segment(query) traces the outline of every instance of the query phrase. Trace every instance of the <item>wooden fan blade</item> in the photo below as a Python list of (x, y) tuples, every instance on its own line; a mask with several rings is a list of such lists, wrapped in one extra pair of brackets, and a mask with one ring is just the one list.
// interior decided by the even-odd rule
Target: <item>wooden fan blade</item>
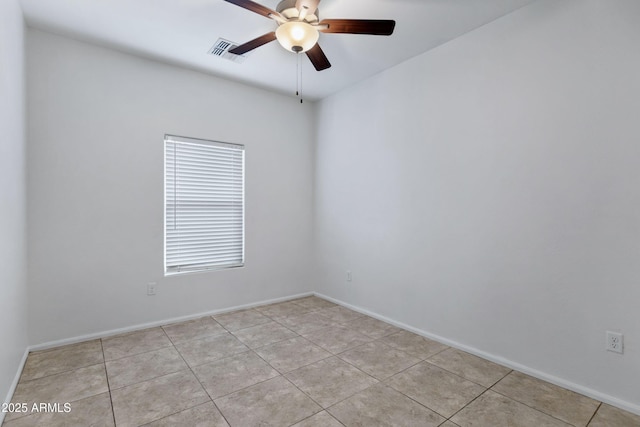
[(297, 0), (295, 6), (295, 7), (300, 13), (299, 19), (303, 20), (306, 15), (313, 15), (317, 9), (320, 0)]
[(239, 46), (229, 50), (230, 53), (238, 55), (241, 55), (252, 50), (270, 42), (276, 40), (276, 36), (275, 32), (270, 32)]
[(321, 48), (319, 44), (316, 43), (316, 45), (308, 51), (306, 53), (311, 62), (314, 66), (317, 71), (321, 71), (327, 69), (331, 67), (331, 65), (329, 61)]
[(273, 16), (280, 16), (279, 13), (269, 8), (257, 3), (250, 0), (224, 0), (226, 1), (261, 15), (270, 18)]
[(321, 32), (326, 33), (341, 33), (358, 34), (379, 35), (383, 35), (387, 36), (393, 34), (394, 29), (396, 24), (394, 20), (368, 20), (346, 19), (325, 19), (320, 22), (319, 25), (326, 25), (329, 27), (325, 29), (320, 29)]

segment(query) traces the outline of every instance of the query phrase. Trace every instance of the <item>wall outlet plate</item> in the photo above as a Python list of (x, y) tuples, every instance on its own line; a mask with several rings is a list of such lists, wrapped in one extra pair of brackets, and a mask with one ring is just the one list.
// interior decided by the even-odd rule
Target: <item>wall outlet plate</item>
[(147, 285), (147, 295), (150, 296), (156, 295), (156, 289), (157, 283), (155, 282), (149, 282)]
[(623, 348), (623, 335), (620, 333), (610, 331), (606, 331), (606, 350), (622, 354), (624, 349)]

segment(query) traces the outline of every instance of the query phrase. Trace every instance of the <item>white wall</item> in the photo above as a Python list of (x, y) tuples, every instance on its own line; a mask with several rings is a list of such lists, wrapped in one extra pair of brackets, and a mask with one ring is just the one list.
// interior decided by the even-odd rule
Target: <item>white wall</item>
[[(319, 292), (467, 346), (516, 363), (612, 399), (632, 410), (640, 411), (640, 182), (640, 3), (636, 0), (542, 0), (329, 98), (319, 103), (316, 178), (316, 227)], [(605, 329), (623, 331), (627, 350), (623, 356), (604, 351)], [(344, 281), (347, 269), (353, 270), (353, 283)]]
[[(32, 345), (234, 306), (313, 290), (308, 278), (310, 261), (312, 190), (312, 136), (307, 130), (313, 123), (313, 107), (287, 97), (35, 30), (29, 30), (27, 57), (29, 137), (28, 147), (30, 331)], [(246, 268), (170, 277), (163, 276), (163, 138), (165, 133), (246, 144)], [(150, 281), (157, 281), (157, 296), (146, 297), (146, 285)]]
[[(24, 90), (24, 24), (20, 8), (16, 0), (0, 0), (0, 131), (2, 135), (0, 141), (0, 230), (0, 345), (0, 402), (4, 400), (10, 390), (28, 343), (27, 333), (26, 224), (25, 125)], [(0, 424), (4, 414), (0, 413)]]

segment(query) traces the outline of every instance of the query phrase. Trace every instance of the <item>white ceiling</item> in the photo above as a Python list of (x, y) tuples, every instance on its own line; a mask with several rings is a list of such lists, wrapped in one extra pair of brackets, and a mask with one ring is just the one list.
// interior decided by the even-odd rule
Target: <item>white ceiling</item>
[[(222, 0), (20, 0), (28, 25), (104, 45), (129, 52), (292, 95), (296, 87), (296, 55), (286, 51), (276, 42), (257, 48), (241, 64), (206, 54), (219, 37), (239, 43), (243, 43), (275, 29), (276, 22)], [(317, 73), (306, 57), (301, 58), (303, 94), (306, 99), (320, 99), (494, 20), (536, 0), (322, 0), (319, 7), (320, 18), (393, 19), (397, 22), (395, 33), (391, 37), (341, 34), (321, 34), (319, 42), (333, 66), (327, 70)], [(279, 0), (258, 0), (265, 6), (275, 9)]]

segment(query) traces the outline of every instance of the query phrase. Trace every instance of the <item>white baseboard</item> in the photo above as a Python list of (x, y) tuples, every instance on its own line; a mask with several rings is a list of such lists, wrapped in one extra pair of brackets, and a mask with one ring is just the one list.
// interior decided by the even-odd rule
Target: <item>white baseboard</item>
[(425, 337), (449, 346), (475, 355), (482, 358), (524, 373), (531, 376), (584, 395), (635, 414), (640, 415), (640, 405), (625, 401), (620, 399), (587, 387), (529, 367), (494, 354), (488, 353), (466, 345), (414, 327), (394, 320), (370, 311), (357, 306), (352, 305), (326, 295), (315, 292), (314, 295), (353, 310)]
[(160, 326), (196, 319), (202, 317), (220, 314), (227, 312), (256, 307), (263, 305), (286, 301), (313, 295), (313, 291), (289, 296), (261, 301), (258, 302), (204, 312), (196, 314), (166, 319), (120, 328), (64, 339), (51, 341), (30, 346), (27, 351), (38, 351), (45, 350), (65, 345), (73, 344), (92, 340), (150, 328)]
[[(12, 383), (11, 384), (6, 397), (4, 401), (6, 403), (10, 403), (19, 381), (20, 377), (22, 373), (29, 353), (29, 348), (27, 347), (19, 364), (16, 374)], [(0, 426), (2, 425), (6, 414), (5, 412), (0, 411)]]

